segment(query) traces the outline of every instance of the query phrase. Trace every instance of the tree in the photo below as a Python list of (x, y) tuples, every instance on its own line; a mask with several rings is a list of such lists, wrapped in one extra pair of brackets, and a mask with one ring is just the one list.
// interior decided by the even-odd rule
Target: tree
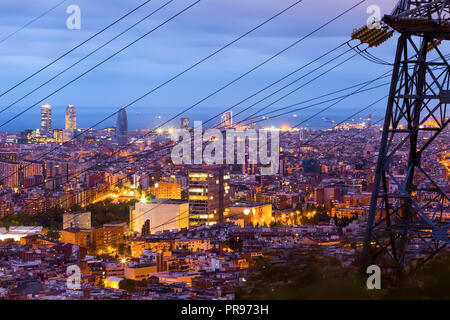
[(125, 245), (122, 243), (121, 243), (117, 246), (118, 254), (123, 255), (124, 255), (125, 251)]
[(105, 288), (104, 282), (103, 279), (99, 278), (101, 279), (98, 279), (97, 284), (96, 282), (97, 287), (101, 288)]
[(365, 283), (359, 276), (359, 275), (341, 267), (338, 261), (333, 258), (324, 257), (319, 254), (294, 251), (287, 251), (284, 260), (287, 262), (274, 264), (270, 260), (265, 259), (257, 263), (250, 273), (245, 284), (236, 292), (236, 299), (271, 299), (293, 300), (308, 299), (360, 299), (369, 298), (370, 295), (365, 288)]
[(242, 243), (241, 239), (233, 237), (231, 237), (226, 241), (226, 245), (231, 249), (234, 251), (241, 252), (243, 247), (243, 243)]
[[(128, 222), (129, 218), (129, 207), (135, 204), (138, 201), (135, 199), (128, 202), (118, 203), (114, 203), (110, 200), (108, 200), (88, 205), (85, 209), (77, 205), (71, 207), (71, 211), (76, 211), (85, 210), (91, 212), (92, 224), (95, 227), (111, 222)], [(21, 212), (14, 214), (8, 214), (0, 218), (0, 227), (21, 226), (25, 225), (30, 226), (42, 226), (51, 229), (62, 229), (62, 214), (67, 211), (59, 207), (55, 207), (41, 213), (33, 214), (29, 214)]]
[(367, 290), (366, 282), (368, 277), (359, 273), (356, 268), (345, 268), (334, 258), (324, 256), (319, 252), (306, 253), (293, 250), (286, 252), (285, 262), (274, 264), (268, 259), (261, 260), (250, 270), (246, 282), (236, 292), (236, 300), (250, 299), (254, 300), (263, 299), (299, 300), (308, 299), (387, 299), (391, 300), (406, 299), (412, 300), (427, 299), (450, 299), (450, 294), (448, 290), (450, 286), (450, 253), (435, 257), (426, 264), (413, 272), (405, 273), (399, 281), (383, 284), (381, 290)]
[(56, 230), (49, 230), (45, 235), (46, 237), (58, 240), (60, 239), (60, 232)]
[(119, 282), (119, 289), (122, 289), (131, 292), (136, 292), (136, 281), (129, 279), (125, 279)]

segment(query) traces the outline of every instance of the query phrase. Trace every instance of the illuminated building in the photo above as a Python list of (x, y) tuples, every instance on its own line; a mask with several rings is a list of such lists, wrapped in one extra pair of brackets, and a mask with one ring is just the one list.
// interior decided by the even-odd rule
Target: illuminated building
[(183, 129), (188, 129), (190, 125), (190, 121), (189, 118), (184, 117), (180, 119), (180, 128)]
[(4, 187), (8, 187), (12, 188), (20, 186), (19, 185), (19, 163), (14, 161), (1, 161), (0, 164), (0, 185)]
[(189, 206), (189, 220), (190, 226), (205, 225), (213, 225), (222, 221), (224, 211), (229, 202), (229, 173), (225, 171), (223, 166), (217, 165), (205, 166), (194, 166), (189, 169), (189, 188), (188, 192)]
[(222, 115), (222, 127), (224, 128), (228, 128), (232, 126), (232, 111), (228, 111)]
[(174, 247), (177, 249), (181, 249), (185, 248), (192, 252), (199, 251), (199, 250), (206, 251), (211, 249), (215, 246), (212, 244), (210, 239), (190, 239), (186, 240), (182, 239), (176, 239), (174, 242)]
[(306, 129), (300, 129), (298, 132), (298, 136), (299, 140), (303, 141), (308, 139), (308, 130)]
[(69, 178), (69, 165), (67, 162), (63, 162), (51, 160), (47, 160), (49, 161), (45, 161), (44, 167), (44, 171), (46, 182), (45, 184), (46, 188), (53, 190), (61, 186), (62, 184), (67, 182)]
[(153, 199), (148, 203), (136, 203), (135, 206), (130, 208), (130, 231), (133, 232), (148, 234), (153, 234), (160, 231), (177, 229), (188, 228), (189, 224), (189, 207), (187, 202), (183, 200), (171, 199)]
[(126, 258), (122, 258), (120, 259), (120, 263), (110, 262), (105, 263), (106, 274), (108, 278), (112, 276), (122, 278), (124, 277), (124, 264), (128, 261)]
[(272, 204), (264, 204), (263, 202), (251, 201), (242, 201), (233, 203), (225, 210), (224, 217), (225, 222), (233, 222), (243, 227), (251, 224), (255, 226), (257, 225), (261, 226), (264, 225), (269, 226), (272, 220)]
[(43, 104), (41, 108), (41, 124), (40, 135), (43, 137), (50, 138), (52, 137), (51, 133), (52, 121), (52, 110), (50, 105), (48, 104)]
[(67, 109), (66, 107), (65, 118), (65, 129), (68, 130), (76, 130), (77, 128), (76, 112), (76, 108), (72, 105), (68, 105)]
[(126, 110), (123, 106), (119, 111), (118, 113), (116, 127), (116, 140), (119, 145), (126, 145), (128, 142), (128, 122)]
[(17, 152), (0, 152), (0, 160), (5, 160), (16, 161), (17, 157)]
[(153, 275), (159, 279), (159, 283), (165, 283), (169, 284), (180, 283), (185, 282), (188, 287), (192, 287), (192, 280), (195, 278), (200, 276), (200, 274), (196, 272), (159, 272)]
[(122, 224), (106, 224), (101, 227), (91, 228), (91, 241), (90, 246), (98, 250), (104, 250), (109, 248), (114, 245), (123, 244), (124, 242), (124, 228)]
[(355, 123), (345, 123), (339, 124), (335, 126), (334, 126), (332, 130), (342, 130), (359, 129), (363, 129), (367, 126), (365, 122), (357, 124)]
[(367, 215), (368, 211), (368, 208), (366, 208), (359, 206), (347, 206), (343, 204), (338, 203), (340, 204), (335, 204), (333, 208), (331, 208), (331, 216), (338, 218), (336, 219), (347, 218), (353, 218), (357, 217), (360, 218)]
[(74, 136), (75, 132), (75, 130), (70, 130), (64, 129), (63, 132), (63, 143), (70, 141)]
[(44, 236), (41, 234), (31, 234), (21, 238), (19, 241), (21, 245), (41, 245), (49, 247), (52, 247), (60, 244), (60, 241)]
[(33, 143), (33, 139), (34, 139), (33, 135), (33, 131), (30, 129), (26, 129), (26, 130), (20, 133), (20, 137), (18, 142), (22, 144), (29, 144)]
[(12, 196), (11, 193), (0, 193), (0, 217), (1, 217), (12, 212), (13, 208)]
[(61, 129), (54, 129), (53, 132), (53, 138), (57, 144), (62, 144), (63, 142), (63, 130)]
[(319, 163), (316, 159), (310, 158), (306, 159), (305, 158), (302, 162), (304, 173), (317, 174), (321, 173), (320, 172), (320, 168)]
[(316, 203), (321, 205), (328, 201), (333, 200), (341, 200), (341, 195), (340, 190), (339, 188), (329, 187), (322, 187), (320, 188), (316, 188), (314, 191), (314, 200)]
[(5, 160), (0, 162), (0, 185), (7, 187), (23, 187), (26, 178), (38, 175), (44, 175), (44, 167), (43, 163), (34, 161), (9, 161)]
[(106, 288), (119, 289), (119, 284), (123, 279), (118, 277), (112, 276), (110, 276), (105, 279), (104, 280), (104, 285)]
[(318, 204), (323, 204), (325, 201), (324, 188), (318, 188), (314, 190), (314, 201)]
[(66, 243), (70, 243), (84, 248), (88, 248), (89, 247), (89, 243), (90, 231), (88, 230), (84, 230), (77, 228), (69, 228), (61, 231), (61, 241)]
[(156, 198), (165, 199), (181, 199), (181, 186), (180, 184), (168, 182), (161, 181), (156, 183), (155, 184), (154, 189)]
[(149, 278), (152, 274), (157, 272), (157, 264), (155, 263), (150, 263), (148, 264), (138, 264), (129, 266), (127, 265), (125, 266), (124, 271), (125, 278), (128, 279), (140, 281), (149, 279)]
[(9, 231), (0, 234), (0, 241), (3, 241), (8, 239), (12, 239), (15, 241), (19, 241), (23, 238), (30, 235), (34, 235), (41, 234), (43, 229), (43, 227), (39, 226), (33, 226), (35, 227), (27, 226), (20, 226), (16, 227), (9, 227)]
[(89, 211), (80, 211), (76, 212), (67, 212), (63, 214), (63, 229), (75, 228), (84, 229), (88, 230), (91, 229), (91, 212)]

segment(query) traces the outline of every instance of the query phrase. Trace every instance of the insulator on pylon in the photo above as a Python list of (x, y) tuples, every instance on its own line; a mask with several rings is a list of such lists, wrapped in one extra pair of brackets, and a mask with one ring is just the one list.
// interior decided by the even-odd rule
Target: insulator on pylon
[(428, 53), (434, 49), (434, 48), (438, 46), (442, 43), (442, 39), (435, 39), (433, 42), (428, 44), (427, 47), (427, 53)]
[(362, 33), (368, 30), (368, 29), (367, 25), (364, 25), (364, 26), (354, 31), (351, 36), (353, 40), (354, 39), (358, 39)]
[(377, 46), (383, 43), (391, 37), (393, 33), (393, 31), (388, 32), (387, 30), (378, 30), (380, 31), (376, 33), (378, 34), (368, 43), (370, 47)]
[(393, 31), (384, 26), (381, 28), (373, 28), (371, 29), (366, 25), (356, 30), (352, 34), (352, 39), (358, 39), (362, 43), (367, 43), (370, 47), (379, 45), (384, 42), (392, 36)]

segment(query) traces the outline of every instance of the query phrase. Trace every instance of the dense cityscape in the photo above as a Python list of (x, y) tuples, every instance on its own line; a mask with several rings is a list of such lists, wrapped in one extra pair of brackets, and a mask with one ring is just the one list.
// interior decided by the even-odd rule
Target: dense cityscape
[[(141, 130), (128, 131), (127, 111), (123, 108), (118, 111), (117, 126), (78, 134), (76, 109), (72, 104), (66, 108), (65, 129), (52, 129), (52, 108), (46, 103), (42, 108), (40, 129), (0, 134), (0, 240), (0, 296), (6, 299), (235, 299), (262, 260), (276, 265), (288, 261), (287, 256), (294, 250), (331, 259), (344, 269), (356, 270), (355, 261), (361, 249), (369, 206), (381, 125), (372, 124), (371, 114), (360, 123), (346, 123), (334, 126), (332, 130), (269, 128), (280, 132), (279, 174), (274, 175), (260, 175), (260, 164), (206, 165), (176, 165), (170, 160), (171, 134), (180, 129), (192, 130), (189, 118), (180, 118), (180, 127), (163, 129), (153, 132)], [(423, 160), (426, 167), (442, 188), (448, 188), (449, 152), (442, 151), (450, 138), (446, 130)], [(73, 290), (67, 287), (68, 267), (77, 265), (81, 273), (79, 287)], [(232, 112), (227, 112), (216, 126), (222, 130), (238, 127), (244, 131), (255, 124), (234, 126)], [(426, 214), (433, 215), (432, 205)], [(445, 219), (450, 219), (450, 212), (446, 212)]]
[[(60, 0), (51, 7), (36, 2), (24, 8), (15, 0), (2, 5), (0, 49), (0, 303), (42, 305), (52, 312), (54, 306), (74, 303), (101, 305), (102, 318), (120, 310), (130, 313), (138, 304), (148, 312), (162, 311), (167, 319), (194, 317), (281, 318), (282, 311), (306, 313), (299, 302), (310, 300), (407, 300), (450, 299), (450, 116), (450, 66), (447, 53), (450, 36), (450, 1), (379, 0), (375, 5), (360, 1), (261, 0), (230, 1), (118, 0), (88, 2)], [(312, 303), (315, 314), (354, 310), (339, 303), (328, 307)], [(369, 304), (367, 310), (388, 312)], [(398, 311), (418, 309), (396, 305)]]

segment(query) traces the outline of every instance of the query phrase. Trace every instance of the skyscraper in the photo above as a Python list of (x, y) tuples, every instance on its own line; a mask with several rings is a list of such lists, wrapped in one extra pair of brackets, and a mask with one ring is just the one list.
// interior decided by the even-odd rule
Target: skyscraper
[(76, 121), (76, 108), (72, 105), (68, 105), (67, 109), (66, 107), (65, 120), (65, 129), (68, 130), (76, 130), (77, 126)]
[(232, 126), (232, 111), (228, 111), (222, 115), (222, 127), (227, 128)]
[(53, 137), (56, 143), (61, 144), (64, 142), (63, 139), (63, 130), (61, 129), (54, 129), (53, 132)]
[(217, 165), (205, 165), (201, 166), (194, 166), (189, 169), (189, 192), (188, 196), (189, 202), (189, 222), (190, 226), (205, 225), (212, 225), (223, 221), (223, 216), (225, 209), (229, 203), (229, 173), (225, 170), (223, 166)]
[(190, 124), (190, 122), (189, 118), (184, 117), (180, 119), (180, 128), (183, 129), (188, 129)]
[(116, 140), (119, 145), (126, 145), (128, 142), (128, 122), (126, 110), (123, 106), (119, 111), (117, 119), (116, 130)]
[(48, 104), (44, 104), (41, 108), (41, 128), (40, 132), (41, 136), (49, 138), (52, 137), (52, 133), (51, 129), (52, 125), (52, 113), (51, 106)]
[(130, 231), (145, 234), (153, 234), (160, 231), (187, 228), (189, 227), (188, 211), (188, 204), (185, 200), (175, 199), (153, 199), (148, 203), (136, 203), (134, 206), (130, 208)]

